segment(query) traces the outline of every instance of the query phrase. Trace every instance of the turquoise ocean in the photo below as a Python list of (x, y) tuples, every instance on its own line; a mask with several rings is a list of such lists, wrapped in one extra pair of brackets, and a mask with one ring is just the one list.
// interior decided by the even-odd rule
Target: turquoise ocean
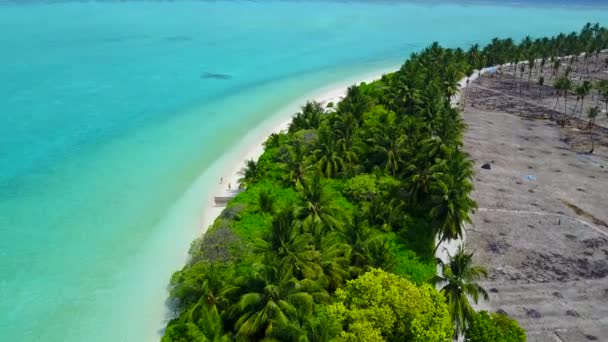
[(166, 290), (170, 275), (184, 263), (190, 242), (203, 231), (201, 212), (217, 181), (226, 153), (240, 144), (245, 133), (274, 118), (279, 109), (328, 85), (400, 65), (407, 56), (436, 40), (449, 47), (488, 42), (494, 36), (521, 38), (577, 30), (588, 21), (608, 24), (608, 11), (602, 1), (575, 2), (525, 1), (510, 5), (503, 2), (306, 1), (0, 1), (0, 340), (8, 341), (157, 341), (166, 316)]

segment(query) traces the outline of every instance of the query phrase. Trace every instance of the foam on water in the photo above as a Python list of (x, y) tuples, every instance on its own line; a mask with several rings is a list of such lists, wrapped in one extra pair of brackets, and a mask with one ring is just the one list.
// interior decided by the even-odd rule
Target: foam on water
[(47, 2), (0, 2), (0, 202), (0, 336), (9, 341), (135, 341), (156, 339), (161, 325), (169, 275), (183, 264), (190, 241), (201, 232), (202, 208), (227, 161), (219, 159), (249, 131), (295, 99), (331, 83), (399, 64), (405, 57), (435, 40), (449, 46), (463, 46), (501, 36), (543, 35), (578, 29), (587, 21), (608, 23), (608, 12), (586, 7), (573, 10), (548, 6), (528, 7), (442, 3), (429, 5), (400, 2), (173, 2)]

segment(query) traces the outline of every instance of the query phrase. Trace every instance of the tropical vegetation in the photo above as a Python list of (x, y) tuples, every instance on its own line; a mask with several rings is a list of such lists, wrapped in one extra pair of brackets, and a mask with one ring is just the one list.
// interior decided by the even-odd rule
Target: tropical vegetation
[[(472, 341), (486, 341), (483, 336), (502, 336), (492, 341), (525, 341), (525, 336), (515, 322), (501, 316), (474, 312), (468, 300), (488, 297), (478, 282), (487, 272), (472, 262), (472, 254), (462, 248), (437, 270), (435, 251), (440, 242), (460, 238), (477, 204), (471, 198), (473, 165), (463, 149), (463, 119), (451, 100), (460, 92), (459, 81), (474, 74), (474, 69), (511, 62), (514, 78), (520, 60), (527, 60), (535, 68), (537, 58), (545, 64), (550, 56), (586, 53), (595, 56), (608, 45), (607, 30), (598, 26), (586, 25), (580, 33), (533, 40), (528, 37), (518, 44), (509, 39), (495, 39), (484, 48), (475, 45), (468, 50), (443, 48), (437, 42), (410, 57), (399, 70), (374, 82), (350, 87), (345, 98), (331, 107), (308, 101), (295, 116), (286, 132), (271, 135), (265, 142), (265, 151), (257, 161), (249, 160), (241, 173), (240, 185), (243, 190), (230, 202), (205, 235), (193, 242), (188, 263), (172, 276), (170, 288), (176, 318), (169, 322), (162, 341), (449, 341), (463, 332)], [(560, 59), (554, 59), (551, 79), (559, 79)], [(577, 91), (581, 103), (588, 94), (587, 88)]]

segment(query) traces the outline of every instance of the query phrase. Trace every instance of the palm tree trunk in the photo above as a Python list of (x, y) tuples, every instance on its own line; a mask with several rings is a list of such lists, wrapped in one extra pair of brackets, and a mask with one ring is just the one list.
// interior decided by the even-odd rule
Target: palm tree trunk
[(590, 122), (590, 124), (589, 133), (592, 145), (592, 147), (590, 151), (587, 153), (592, 154), (594, 151), (594, 139), (592, 130), (593, 130), (594, 123)]
[(466, 106), (467, 97), (468, 91), (469, 82), (469, 78), (467, 77), (466, 85), (465, 90), (464, 98), (463, 103), (463, 111)]
[(503, 72), (501, 67), (500, 76), (500, 88), (503, 89)]
[(562, 119), (562, 124), (561, 122), (562, 127), (564, 127), (566, 122), (567, 116), (567, 92), (564, 92), (564, 109), (565, 107), (564, 115)]
[(560, 95), (558, 90), (558, 92), (557, 99), (553, 109), (555, 111), (557, 107), (559, 101)]
[(599, 69), (598, 68), (598, 64), (599, 52), (600, 51), (596, 52), (595, 57), (595, 70)]
[(443, 236), (440, 232), (438, 235), (438, 240), (436, 246), (435, 246), (433, 251), (433, 255), (436, 255), (438, 249), (441, 245), (444, 239), (443, 240)]
[(517, 89), (515, 88), (516, 86), (516, 80), (517, 70), (517, 66), (518, 65), (514, 64), (513, 73), (513, 84), (512, 89)]

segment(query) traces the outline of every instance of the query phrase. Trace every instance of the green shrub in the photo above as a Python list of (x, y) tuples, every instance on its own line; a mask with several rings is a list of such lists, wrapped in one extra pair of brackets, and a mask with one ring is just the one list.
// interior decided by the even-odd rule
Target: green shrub
[(486, 310), (476, 313), (470, 325), (465, 333), (467, 341), (472, 342), (526, 342), (526, 336), (525, 331), (521, 328), (517, 322), (506, 315), (498, 313), (489, 314)]
[(418, 287), (407, 280), (396, 275), (377, 269), (372, 270), (355, 280), (349, 281), (345, 289), (338, 289), (335, 294), (336, 301), (327, 308), (330, 315), (342, 323), (345, 331), (340, 336), (342, 341), (363, 341), (362, 336), (371, 341), (451, 341), (453, 333), (451, 320), (444, 297), (435, 289), (427, 284)]
[(373, 199), (378, 193), (378, 189), (376, 186), (376, 182), (377, 180), (375, 176), (367, 174), (361, 174), (350, 179), (346, 181), (343, 191), (344, 195), (349, 199), (355, 201), (363, 201), (361, 200), (369, 201)]

